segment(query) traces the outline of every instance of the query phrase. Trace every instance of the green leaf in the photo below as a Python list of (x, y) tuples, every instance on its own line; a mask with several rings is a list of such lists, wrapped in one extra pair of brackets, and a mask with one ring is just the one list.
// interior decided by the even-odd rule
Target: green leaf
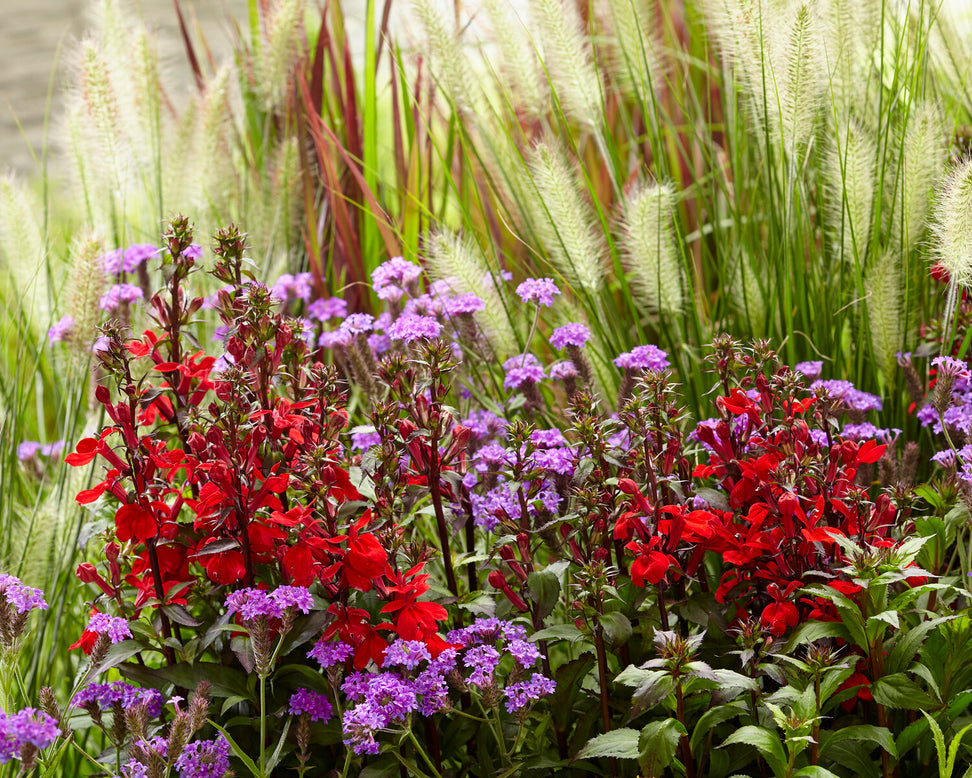
[(587, 742), (577, 755), (576, 759), (602, 757), (612, 757), (628, 759), (638, 759), (640, 751), (639, 746), (640, 731), (628, 728), (622, 728), (596, 736)]
[(531, 599), (534, 603), (536, 617), (541, 621), (551, 614), (558, 601), (561, 587), (559, 578), (547, 569), (532, 573), (528, 576), (527, 583)]
[(876, 702), (892, 709), (906, 709), (917, 710), (934, 708), (937, 704), (935, 700), (926, 693), (903, 673), (898, 673), (884, 676), (873, 683), (870, 687), (871, 694)]
[(568, 640), (573, 643), (586, 638), (585, 633), (572, 624), (559, 624), (537, 631), (530, 636), (530, 641), (537, 642), (543, 640), (553, 641)]
[(892, 674), (903, 671), (909, 666), (920, 651), (925, 638), (929, 631), (941, 624), (952, 619), (952, 616), (942, 616), (920, 623), (896, 639), (887, 661), (886, 667), (887, 673)]
[(746, 744), (754, 747), (760, 752), (775, 774), (780, 775), (785, 774), (787, 761), (784, 750), (776, 733), (765, 728), (751, 725), (747, 725), (739, 729), (723, 742), (722, 747), (734, 744)]
[(799, 625), (787, 642), (782, 654), (793, 654), (795, 648), (802, 644), (814, 642), (821, 639), (838, 637), (847, 640), (849, 637), (846, 629), (838, 622), (809, 621)]
[(844, 727), (829, 733), (822, 733), (821, 738), (820, 753), (822, 757), (833, 745), (850, 740), (867, 742), (874, 746), (880, 746), (894, 759), (898, 758), (897, 751), (892, 734), (887, 728), (870, 725), (856, 725)]
[(274, 769), (280, 760), (283, 748), (286, 742), (286, 738), (293, 719), (289, 715), (280, 735), (278, 742), (273, 752), (266, 761), (265, 767), (267, 775), (272, 775)]
[(687, 733), (683, 725), (675, 719), (669, 718), (663, 721), (657, 721), (651, 722), (642, 728), (639, 740), (639, 766), (643, 774), (643, 778), (660, 778), (672, 762), (678, 747), (680, 738)]
[(808, 765), (793, 773), (793, 778), (841, 778), (838, 775), (822, 767), (814, 765)]
[(691, 735), (690, 744), (693, 753), (697, 753), (702, 746), (703, 740), (711, 729), (723, 723), (748, 712), (745, 708), (736, 704), (727, 704), (714, 707), (704, 713), (699, 719)]
[(651, 676), (647, 677), (638, 687), (633, 695), (628, 721), (632, 720), (642, 713), (654, 707), (674, 693), (674, 680), (664, 671), (652, 671)]
[(632, 625), (629, 619), (622, 613), (618, 611), (611, 612), (602, 614), (599, 618), (599, 622), (603, 629), (607, 643), (612, 647), (616, 648), (621, 646), (626, 643), (633, 633)]

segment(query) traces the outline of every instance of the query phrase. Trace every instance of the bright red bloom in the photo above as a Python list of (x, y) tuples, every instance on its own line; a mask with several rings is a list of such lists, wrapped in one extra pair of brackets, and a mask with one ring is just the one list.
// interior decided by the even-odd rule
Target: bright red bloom
[(138, 503), (123, 504), (115, 513), (116, 535), (119, 540), (125, 542), (132, 540), (143, 542), (158, 535), (158, 525), (155, 518), (151, 512)]

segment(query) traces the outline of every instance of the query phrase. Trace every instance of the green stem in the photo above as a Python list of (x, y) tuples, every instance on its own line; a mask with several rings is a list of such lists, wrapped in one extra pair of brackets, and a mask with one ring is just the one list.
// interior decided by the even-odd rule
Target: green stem
[(260, 676), (260, 736), (259, 765), (261, 778), (266, 777), (265, 766), (266, 723), (266, 676), (262, 674)]
[(416, 749), (431, 770), (435, 778), (442, 778), (441, 774), (437, 770), (434, 763), (425, 751), (415, 736), (410, 725), (408, 731), (408, 736)]

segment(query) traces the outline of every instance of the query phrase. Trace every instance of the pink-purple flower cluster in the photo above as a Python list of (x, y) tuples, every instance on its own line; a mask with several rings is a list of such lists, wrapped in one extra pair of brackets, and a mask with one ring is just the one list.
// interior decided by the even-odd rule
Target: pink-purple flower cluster
[(57, 456), (63, 451), (65, 445), (64, 441), (57, 441), (47, 444), (43, 444), (33, 441), (23, 441), (18, 445), (17, 452), (17, 456), (20, 461), (28, 461), (33, 459), (38, 455), (46, 457)]
[(667, 358), (668, 354), (653, 344), (637, 346), (630, 351), (621, 353), (612, 361), (616, 366), (624, 369), (662, 371), (671, 366)]
[(312, 596), (307, 588), (296, 586), (281, 586), (271, 592), (254, 588), (245, 588), (230, 593), (226, 598), (225, 603), (229, 614), (239, 613), (244, 621), (253, 621), (262, 617), (281, 619), (288, 610), (298, 610), (307, 615), (314, 605)]
[(396, 320), (387, 330), (388, 336), (393, 340), (401, 340), (408, 343), (421, 339), (435, 338), (440, 335), (442, 326), (435, 318), (412, 313), (405, 313)]
[(19, 757), (24, 746), (29, 744), (40, 750), (47, 748), (60, 734), (60, 730), (55, 720), (46, 713), (30, 708), (25, 708), (13, 714), (0, 713), (0, 765)]
[(407, 261), (400, 257), (394, 257), (377, 267), (372, 273), (373, 289), (379, 299), (393, 301), (400, 300), (404, 295), (406, 288), (420, 277), (422, 273), (421, 266)]
[(546, 377), (544, 370), (539, 361), (533, 354), (528, 353), (509, 358), (504, 363), (503, 367), (506, 373), (504, 380), (504, 388), (508, 390), (521, 388), (525, 385), (539, 383)]
[(585, 325), (578, 323), (570, 323), (557, 328), (552, 333), (550, 339), (550, 343), (552, 347), (558, 350), (563, 350), (569, 346), (582, 347), (587, 343), (590, 338), (590, 330)]
[(307, 656), (316, 660), (321, 666), (323, 670), (343, 663), (346, 659), (352, 655), (354, 650), (352, 646), (341, 641), (330, 641), (320, 640), (315, 645), (308, 653)]
[(851, 382), (844, 380), (817, 380), (811, 383), (810, 388), (820, 394), (825, 392), (832, 398), (841, 400), (848, 410), (862, 412), (874, 410), (879, 412), (882, 408), (882, 400), (875, 395), (856, 389)]
[(553, 299), (554, 295), (558, 295), (562, 293), (552, 278), (529, 278), (517, 286), (516, 292), (523, 302), (536, 302), (538, 306), (551, 307), (554, 301)]
[(49, 328), (48, 333), (49, 345), (52, 346), (57, 342), (65, 341), (73, 332), (75, 325), (74, 318), (68, 315), (63, 317), (57, 322)]
[(20, 613), (27, 613), (33, 609), (46, 610), (48, 606), (40, 589), (28, 586), (14, 576), (7, 574), (0, 574), (0, 590), (9, 604)]
[(128, 638), (132, 638), (132, 633), (127, 620), (119, 617), (113, 617), (106, 613), (98, 612), (91, 617), (87, 626), (86, 631), (108, 636), (112, 644), (119, 643)]
[(136, 687), (123, 681), (115, 681), (110, 683), (100, 684), (90, 684), (81, 689), (75, 696), (74, 704), (80, 707), (96, 706), (104, 710), (119, 705), (125, 710), (137, 704), (145, 704), (149, 717), (154, 718), (161, 716), (163, 705), (163, 698), (161, 693), (157, 690)]
[(123, 249), (116, 249), (108, 252), (98, 258), (106, 275), (116, 276), (122, 273), (132, 273), (144, 262), (159, 253), (159, 249), (151, 244), (136, 244)]
[(332, 717), (333, 709), (326, 695), (304, 688), (300, 688), (291, 697), (289, 703), (289, 712), (293, 715), (307, 715), (312, 722), (320, 721), (325, 723)]
[(221, 735), (212, 740), (195, 741), (187, 745), (175, 763), (179, 773), (179, 778), (222, 778), (230, 769), (229, 757), (230, 747), (229, 742)]
[(99, 307), (103, 310), (109, 313), (114, 313), (124, 304), (130, 304), (138, 300), (143, 300), (143, 292), (141, 288), (135, 285), (126, 283), (114, 284), (99, 300)]
[(284, 302), (299, 299), (304, 301), (309, 300), (313, 292), (313, 277), (311, 273), (304, 272), (296, 275), (284, 274), (279, 277), (270, 290), (271, 295)]
[(341, 298), (333, 297), (331, 298), (320, 298), (310, 303), (305, 310), (305, 315), (310, 318), (320, 322), (324, 322), (333, 319), (347, 317), (347, 302)]

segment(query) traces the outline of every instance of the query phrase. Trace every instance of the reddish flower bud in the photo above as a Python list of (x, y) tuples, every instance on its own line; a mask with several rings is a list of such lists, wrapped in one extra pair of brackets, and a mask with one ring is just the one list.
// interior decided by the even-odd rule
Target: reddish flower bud
[(82, 563), (77, 566), (76, 573), (77, 577), (84, 583), (91, 584), (96, 584), (107, 596), (113, 596), (114, 591), (98, 572), (94, 565), (90, 563)]

